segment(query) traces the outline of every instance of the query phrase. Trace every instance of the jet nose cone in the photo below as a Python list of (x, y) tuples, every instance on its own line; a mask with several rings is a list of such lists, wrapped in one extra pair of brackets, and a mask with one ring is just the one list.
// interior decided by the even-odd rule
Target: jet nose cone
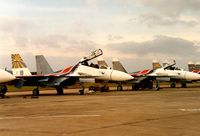
[(15, 79), (16, 77), (9, 73), (3, 70), (0, 70), (1, 75), (0, 78), (0, 83), (3, 83), (11, 81)]
[(193, 76), (194, 80), (200, 80), (200, 74), (194, 73), (193, 72)]
[(115, 81), (126, 81), (131, 80), (134, 78), (132, 76), (124, 72), (119, 71), (115, 70), (114, 69), (111, 75), (111, 79)]
[(186, 79), (189, 80), (200, 80), (200, 74), (195, 73), (191, 72), (187, 72), (186, 75)]

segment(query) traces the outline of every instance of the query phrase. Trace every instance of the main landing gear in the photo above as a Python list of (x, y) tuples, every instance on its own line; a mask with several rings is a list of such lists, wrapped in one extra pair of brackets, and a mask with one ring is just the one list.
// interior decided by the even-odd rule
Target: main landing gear
[(187, 86), (186, 83), (181, 83), (181, 87), (184, 88), (188, 87)]
[[(153, 89), (153, 81), (151, 80), (145, 80), (147, 81), (143, 81), (139, 83), (133, 83), (132, 86), (132, 90), (135, 91), (139, 90), (140, 89), (144, 90), (145, 89), (150, 89), (148, 90)], [(158, 89), (160, 89), (159, 85), (160, 87), (159, 82), (156, 82), (156, 89), (160, 90)]]
[(57, 95), (63, 95), (64, 93), (62, 92), (64, 92), (62, 87), (61, 86), (57, 86), (59, 87), (56, 87)]
[(118, 85), (117, 87), (117, 91), (123, 91), (123, 89), (122, 85)]
[[(32, 93), (34, 97), (35, 96), (39, 96), (40, 95), (39, 88), (38, 86), (37, 88), (33, 89)], [(57, 88), (56, 86), (57, 95), (63, 95), (63, 91), (64, 92), (62, 87), (58, 86)]]
[(34, 88), (32, 92), (33, 96), (39, 96), (40, 95), (39, 90), (40, 89), (36, 88), (35, 89)]
[(84, 87), (82, 83), (80, 84), (81, 88), (79, 91), (79, 93), (80, 95), (84, 95)]
[[(185, 82), (181, 82), (181, 86), (182, 88), (186, 88), (187, 86)], [(170, 86), (172, 88), (176, 88), (176, 83), (174, 82), (172, 82)]]
[(160, 89), (160, 83), (157, 79), (156, 81), (156, 90), (159, 91)]
[(170, 86), (172, 88), (176, 88), (176, 86), (175, 82), (172, 82)]
[(5, 95), (7, 91), (7, 89), (6, 85), (2, 85), (4, 86), (0, 86), (0, 96), (1, 98), (5, 98)]

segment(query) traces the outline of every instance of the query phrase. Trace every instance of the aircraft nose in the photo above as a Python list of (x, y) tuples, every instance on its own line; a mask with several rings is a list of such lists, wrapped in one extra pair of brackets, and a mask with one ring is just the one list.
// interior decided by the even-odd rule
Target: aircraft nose
[(124, 72), (119, 71), (115, 70), (114, 69), (111, 75), (111, 79), (115, 81), (126, 81), (131, 80), (134, 78), (132, 76)]
[(14, 80), (16, 77), (9, 73), (3, 70), (1, 70), (0, 74), (1, 72), (0, 83), (3, 83), (8, 82)]
[(200, 74), (195, 73), (191, 72), (187, 72), (186, 75), (186, 79), (189, 80), (200, 80)]

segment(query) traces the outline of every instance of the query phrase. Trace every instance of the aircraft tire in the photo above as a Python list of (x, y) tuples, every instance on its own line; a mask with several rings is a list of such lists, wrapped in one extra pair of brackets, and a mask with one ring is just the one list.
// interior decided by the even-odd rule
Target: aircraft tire
[(7, 89), (6, 85), (2, 85), (4, 86), (0, 86), (0, 96), (1, 98), (5, 98), (5, 95), (7, 91)]
[(79, 94), (82, 95), (84, 95), (84, 89), (80, 89), (82, 90), (79, 90)]
[(56, 88), (57, 94), (58, 95), (63, 95), (63, 88), (62, 87), (58, 87)]
[(139, 84), (132, 84), (132, 91), (136, 91), (139, 90)]
[(0, 96), (3, 100), (5, 97), (5, 96), (6, 95), (2, 94)]
[(37, 89), (33, 89), (32, 94), (33, 92), (33, 96), (39, 96), (39, 89), (35, 88)]
[(172, 88), (176, 88), (176, 84), (175, 83), (171, 83), (170, 87)]
[(160, 87), (156, 87), (156, 91), (159, 91), (160, 89)]
[(101, 86), (100, 88), (100, 92), (105, 92), (104, 86)]
[(150, 82), (148, 85), (148, 89), (153, 89), (153, 82)]
[(108, 92), (109, 91), (109, 87), (105, 85), (100, 87), (100, 92)]
[(181, 87), (184, 88), (188, 87), (187, 86), (186, 83), (181, 83)]
[(117, 91), (123, 91), (123, 89), (122, 85), (118, 85), (117, 87)]

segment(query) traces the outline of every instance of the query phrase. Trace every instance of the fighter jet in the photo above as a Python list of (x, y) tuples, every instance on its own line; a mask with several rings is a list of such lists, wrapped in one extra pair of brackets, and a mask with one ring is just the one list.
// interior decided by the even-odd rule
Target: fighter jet
[(4, 70), (0, 69), (0, 76), (1, 74), (0, 79), (0, 97), (2, 97), (3, 98), (7, 91), (6, 83), (8, 83), (14, 80), (15, 80), (15, 76), (14, 76), (8, 72)]
[[(135, 77), (134, 78), (131, 74), (127, 73), (127, 72), (124, 67), (123, 67), (121, 63), (118, 63), (118, 60), (115, 58), (112, 63), (113, 63), (113, 69), (114, 70), (120, 71), (128, 74), (131, 75), (134, 79), (131, 80), (136, 80)], [(99, 58), (97, 62), (100, 69), (112, 69), (111, 67), (109, 67), (105, 60), (103, 58)], [(127, 83), (126, 81), (124, 82), (115, 82), (113, 83), (117, 83), (117, 91), (122, 91), (123, 89), (123, 88), (122, 84)], [(131, 81), (130, 79), (129, 82)]]
[(80, 83), (82, 88), (79, 92), (82, 96), (84, 93), (84, 87), (80, 81), (81, 78), (89, 79), (89, 78), (105, 80), (120, 81), (130, 80), (134, 78), (133, 77), (126, 73), (114, 70), (102, 69), (98, 69), (87, 65), (88, 61), (93, 59), (103, 54), (102, 50), (99, 49), (94, 51), (87, 57), (85, 57), (79, 62), (74, 66), (71, 66), (60, 71), (61, 72), (54, 73), (52, 69), (45, 69), (43, 65), (47, 64), (46, 62), (41, 65), (37, 65), (37, 68), (41, 70), (39, 71), (38, 69), (38, 74), (36, 75), (32, 75), (31, 72), (30, 72), (22, 59), (19, 54), (12, 54), (12, 67), (13, 73), (16, 77), (21, 79), (21, 83), (17, 85), (20, 86), (25, 85), (32, 86), (36, 86), (38, 87), (33, 90), (33, 95), (38, 96), (39, 94), (39, 87), (44, 86), (55, 87), (57, 91), (57, 94), (62, 95), (63, 93), (63, 87), (64, 87), (76, 84), (76, 83)]
[[(152, 80), (158, 81), (156, 87), (158, 91), (160, 89), (160, 85), (159, 83), (160, 81), (164, 81), (171, 82), (171, 87), (174, 88), (176, 87), (176, 82), (180, 82), (182, 87), (186, 88), (186, 82), (191, 82), (200, 80), (200, 75), (192, 72), (186, 71), (182, 69), (176, 68), (178, 67), (173, 67), (176, 63), (174, 60), (172, 64), (169, 64), (165, 63), (163, 68), (158, 62), (153, 61), (153, 69), (148, 69), (131, 74), (133, 76), (137, 79), (139, 80), (138, 84), (133, 84), (133, 89), (137, 89), (136, 90), (141, 86), (145, 86), (149, 87), (153, 84)], [(113, 63), (113, 67), (118, 70), (123, 69), (123, 67), (119, 60), (114, 60)], [(137, 77), (139, 78), (136, 78)]]
[(186, 83), (188, 82), (199, 81), (200, 79), (200, 75), (196, 73), (188, 71), (186, 71), (177, 67), (175, 67), (173, 66), (177, 63), (175, 61), (171, 64), (169, 64), (164, 67), (159, 68), (155, 69), (152, 73), (149, 74), (149, 76), (155, 76), (157, 81), (167, 81), (171, 83), (171, 88), (175, 88), (176, 87), (176, 83), (179, 82), (181, 83), (181, 87), (185, 88), (186, 86), (187, 88)]
[[(138, 90), (139, 88), (146, 89), (146, 88), (148, 89), (152, 89), (153, 87), (153, 79), (148, 77), (149, 76), (145, 76), (152, 71), (150, 70), (152, 69), (143, 69), (145, 70), (138, 71), (131, 73), (129, 73), (130, 75), (134, 77), (134, 79), (133, 80), (128, 82), (130, 84), (132, 84), (132, 90)], [(113, 57), (112, 63), (113, 69), (125, 72), (126, 73), (128, 73), (122, 64), (119, 60), (120, 59), (114, 58)]]

